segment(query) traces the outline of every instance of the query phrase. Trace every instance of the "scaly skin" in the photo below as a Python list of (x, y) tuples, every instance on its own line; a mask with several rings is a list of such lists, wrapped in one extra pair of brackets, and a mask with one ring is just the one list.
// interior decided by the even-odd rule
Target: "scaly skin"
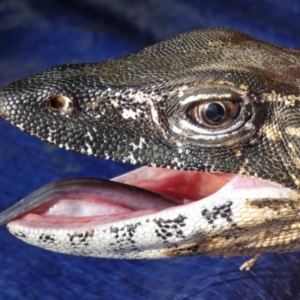
[[(228, 29), (209, 29), (186, 33), (149, 47), (135, 54), (96, 64), (84, 64), (59, 66), (9, 85), (0, 91), (0, 115), (23, 130), (60, 147), (103, 158), (144, 165), (195, 171), (232, 173), (273, 183), (281, 188), (280, 193), (266, 197), (234, 195), (217, 203), (207, 200), (197, 202), (197, 207), (185, 206), (166, 212), (157, 213), (149, 218), (130, 220), (100, 228), (84, 228), (89, 246), (83, 247), (66, 242), (67, 231), (61, 238), (51, 230), (43, 235), (55, 235), (52, 245), (33, 232), (36, 242), (29, 242), (57, 251), (86, 255), (135, 258), (198, 254), (231, 256), (240, 255), (259, 255), (268, 251), (279, 252), (298, 250), (300, 246), (299, 199), (300, 183), (299, 138), (300, 109), (299, 95), (300, 51), (280, 47), (256, 40), (243, 33)], [(197, 110), (202, 104), (223, 103), (230, 111), (227, 120), (208, 124), (197, 115)], [(156, 231), (169, 221), (173, 224), (184, 224), (186, 231), (179, 233), (174, 232), (162, 241)], [(134, 247), (126, 242), (112, 250), (111, 241), (120, 229), (133, 239)], [(26, 234), (17, 227), (10, 227), (12, 232), (27, 241)], [(207, 220), (217, 208), (219, 215), (212, 223)], [(79, 232), (72, 232), (72, 242)], [(150, 234), (143, 239), (148, 229)], [(224, 209), (225, 217), (220, 216)]]

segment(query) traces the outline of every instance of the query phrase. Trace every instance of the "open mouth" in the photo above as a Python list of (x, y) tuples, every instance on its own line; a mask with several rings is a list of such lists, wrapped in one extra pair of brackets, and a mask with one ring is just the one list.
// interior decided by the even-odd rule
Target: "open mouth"
[[(30, 244), (57, 252), (70, 254), (105, 258), (140, 259), (153, 259), (178, 256), (203, 255), (228, 257), (244, 255), (257, 255), (261, 253), (282, 251), (282, 242), (286, 241), (285, 229), (291, 231), (290, 217), (297, 198), (294, 191), (260, 180), (231, 174), (191, 172), (148, 167), (143, 167), (108, 181), (96, 179), (64, 179), (49, 184), (34, 192), (0, 214), (0, 225), (7, 224), (8, 230), (18, 238)], [(292, 246), (288, 246), (288, 251), (293, 251)], [(244, 267), (248, 269), (254, 261)], [(293, 233), (289, 237), (293, 242)]]
[(209, 173), (182, 171), (161, 168), (143, 167), (107, 181), (94, 179), (66, 179), (57, 181), (41, 188), (0, 214), (0, 224), (8, 223), (9, 229), (18, 226), (33, 228), (68, 228), (77, 229), (88, 228), (106, 224), (113, 224), (122, 220), (129, 220), (156, 214), (159, 218), (159, 213), (168, 210), (176, 210), (180, 211), (201, 202), (206, 201), (212, 202), (215, 206), (220, 203), (250, 199), (290, 197), (292, 192), (285, 189), (263, 181), (231, 174), (219, 173)]

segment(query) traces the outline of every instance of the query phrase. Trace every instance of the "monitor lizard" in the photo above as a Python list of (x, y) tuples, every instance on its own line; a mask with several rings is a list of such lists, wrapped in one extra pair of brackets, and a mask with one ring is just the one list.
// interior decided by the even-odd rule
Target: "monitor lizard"
[[(218, 192), (203, 194), (200, 200), (182, 196), (173, 208), (141, 213), (137, 211), (126, 217), (125, 213), (114, 220), (91, 221), (82, 216), (80, 221), (69, 220), (71, 224), (48, 224), (44, 216), (32, 213), (8, 223), (10, 232), (29, 243), (52, 250), (71, 254), (119, 258), (153, 258), (189, 255), (231, 256), (253, 255), (254, 259), (242, 267), (248, 269), (259, 256), (267, 252), (284, 252), (300, 250), (300, 218), (299, 214), (300, 180), (299, 137), (300, 103), (299, 99), (300, 51), (281, 47), (257, 40), (241, 32), (224, 28), (214, 28), (188, 32), (156, 44), (136, 53), (104, 62), (96, 63), (62, 65), (13, 83), (0, 90), (0, 115), (24, 131), (60, 147), (101, 158), (154, 167), (146, 167), (115, 180), (143, 187), (164, 175), (172, 181), (180, 173), (178, 186), (189, 183), (186, 192), (211, 173), (207, 183), (213, 185), (216, 180), (226, 180)], [(164, 195), (164, 189), (158, 191), (154, 186), (153, 190)], [(173, 171), (157, 167), (181, 170)]]

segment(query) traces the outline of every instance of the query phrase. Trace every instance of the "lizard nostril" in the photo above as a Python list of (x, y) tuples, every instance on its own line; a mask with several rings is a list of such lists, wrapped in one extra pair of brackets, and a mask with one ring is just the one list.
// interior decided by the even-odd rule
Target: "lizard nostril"
[(51, 96), (50, 96), (42, 102), (40, 106), (42, 108), (46, 108), (49, 112), (49, 110), (55, 115), (63, 116), (69, 118), (67, 117), (72, 117), (79, 111), (77, 101), (70, 96), (60, 95), (53, 95)]
[(48, 98), (49, 107), (54, 110), (60, 110), (66, 108), (66, 107), (71, 100), (67, 97), (60, 95), (58, 95), (53, 97), (49, 99)]

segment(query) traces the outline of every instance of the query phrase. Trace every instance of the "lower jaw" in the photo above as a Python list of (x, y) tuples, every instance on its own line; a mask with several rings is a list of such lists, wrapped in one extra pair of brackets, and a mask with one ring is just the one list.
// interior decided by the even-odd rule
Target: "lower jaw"
[[(198, 255), (222, 256), (255, 255), (269, 251), (278, 252), (287, 251), (282, 247), (283, 243), (288, 245), (288, 251), (292, 251), (297, 244), (290, 246), (282, 226), (285, 216), (290, 217), (288, 209), (294, 195), (291, 191), (259, 180), (234, 175), (195, 173), (145, 167), (114, 179), (108, 184), (117, 187), (115, 181), (147, 187), (165, 195), (159, 204), (163, 209), (153, 209), (158, 204), (152, 201), (158, 195), (152, 194), (146, 199), (142, 196), (135, 210), (125, 205), (130, 199), (126, 196), (121, 208), (118, 203), (109, 204), (108, 200), (88, 198), (78, 200), (78, 193), (74, 193), (75, 199), (67, 199), (67, 206), (62, 199), (51, 200), (8, 223), (8, 228), (11, 233), (25, 242), (53, 251), (77, 255), (112, 258), (139, 259), (143, 258), (152, 259), (177, 256)], [(80, 212), (73, 216), (72, 202), (80, 201), (80, 207), (93, 203), (89, 214)], [(96, 213), (95, 203), (117, 209), (118, 213)], [(286, 222), (292, 240), (298, 229), (293, 234), (291, 225)], [(121, 199), (130, 187), (117, 194)], [(57, 192), (59, 187), (55, 183), (51, 186)], [(116, 196), (116, 191), (112, 188), (108, 189)], [(278, 225), (283, 235), (277, 234)], [(167, 197), (171, 196), (175, 199), (171, 201)], [(275, 228), (274, 236), (270, 228)], [(86, 191), (79, 191), (87, 196)], [(144, 209), (139, 209), (141, 204)], [(142, 195), (146, 192), (142, 189)]]

